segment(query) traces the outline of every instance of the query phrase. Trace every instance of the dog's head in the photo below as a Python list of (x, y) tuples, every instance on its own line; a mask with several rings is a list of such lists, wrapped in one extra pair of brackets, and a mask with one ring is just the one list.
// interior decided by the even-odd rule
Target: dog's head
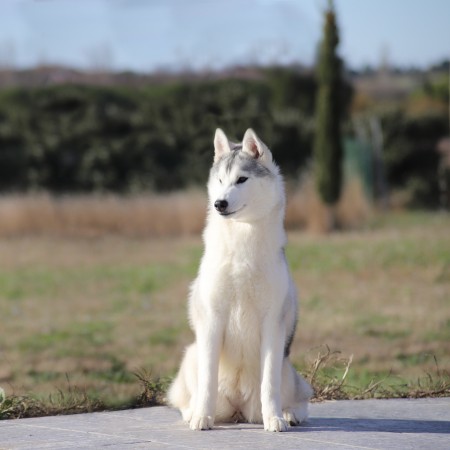
[(237, 144), (228, 140), (225, 134), (221, 129), (217, 129), (215, 134), (214, 143), (215, 153), (213, 166), (211, 170), (208, 186), (210, 205), (214, 212), (224, 217), (246, 222), (257, 220), (269, 214), (280, 201), (284, 201), (280, 192), (281, 179), (278, 167), (274, 162), (270, 151), (267, 147), (258, 137), (252, 129), (247, 130), (241, 144)]

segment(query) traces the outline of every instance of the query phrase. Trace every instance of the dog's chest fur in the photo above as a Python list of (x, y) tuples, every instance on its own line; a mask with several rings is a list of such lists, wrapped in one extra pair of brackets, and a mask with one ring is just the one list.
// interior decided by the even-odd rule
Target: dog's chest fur
[(270, 310), (281, 308), (288, 286), (288, 278), (281, 247), (277, 242), (266, 240), (254, 230), (242, 229), (236, 225), (226, 230), (225, 235), (221, 235), (222, 240), (212, 241), (217, 243), (211, 251), (206, 251), (204, 264), (210, 277), (212, 267), (216, 268), (216, 274), (215, 279), (220, 280), (220, 296), (212, 300), (220, 311), (220, 319), (224, 328), (224, 336), (222, 352), (223, 362), (240, 369), (244, 367), (259, 371), (261, 328), (265, 314)]

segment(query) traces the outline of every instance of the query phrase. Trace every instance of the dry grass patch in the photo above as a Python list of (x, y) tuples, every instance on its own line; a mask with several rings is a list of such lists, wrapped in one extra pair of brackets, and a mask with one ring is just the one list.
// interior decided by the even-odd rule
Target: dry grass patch
[[(314, 179), (308, 174), (303, 177), (298, 187), (288, 192), (285, 226), (289, 229), (305, 229), (312, 232), (321, 234), (329, 231), (329, 221), (327, 208), (321, 200), (315, 188)], [(338, 228), (344, 230), (361, 228), (373, 217), (374, 212), (370, 202), (364, 192), (361, 182), (356, 177), (346, 183), (342, 192), (341, 198), (336, 207), (336, 224)]]
[[(163, 195), (153, 194), (145, 194), (126, 197), (115, 195), (65, 196), (57, 197), (47, 194), (13, 195), (0, 197), (0, 236), (7, 237), (30, 235), (66, 236), (73, 237), (97, 237), (102, 235), (115, 234), (133, 237), (159, 237), (197, 235), (201, 233), (205, 222), (207, 203), (206, 192), (198, 190), (190, 190)], [(327, 221), (326, 208), (316, 194), (312, 178), (307, 176), (298, 187), (288, 192), (286, 219), (287, 229), (306, 229), (317, 232), (327, 231)], [(371, 218), (372, 210), (359, 181), (355, 179), (351, 181), (344, 187), (342, 198), (337, 207), (337, 222), (340, 229), (349, 229), (360, 228)]]
[(97, 236), (105, 234), (120, 234), (128, 236), (173, 236), (199, 234), (204, 226), (206, 198), (204, 193), (192, 190), (164, 195), (151, 194), (122, 197), (114, 195), (67, 196), (57, 197), (46, 194), (20, 196), (16, 195), (0, 197), (0, 236), (17, 236), (29, 234), (40, 234), (78, 236)]

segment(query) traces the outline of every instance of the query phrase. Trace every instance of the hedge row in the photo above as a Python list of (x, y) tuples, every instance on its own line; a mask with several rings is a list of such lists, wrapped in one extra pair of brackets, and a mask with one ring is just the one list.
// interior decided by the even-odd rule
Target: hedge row
[[(295, 177), (311, 159), (314, 133), (314, 110), (316, 86), (313, 76), (284, 69), (269, 69), (253, 80), (227, 80), (184, 82), (135, 88), (128, 86), (103, 87), (67, 85), (36, 88), (17, 88), (0, 91), (0, 192), (43, 190), (59, 193), (75, 192), (110, 191), (125, 193), (146, 190), (167, 191), (204, 183), (212, 160), (212, 141), (215, 128), (221, 126), (232, 139), (240, 140), (245, 130), (250, 126), (269, 144), (286, 177)], [(381, 119), (385, 141), (384, 161), (390, 187), (412, 187), (417, 205), (434, 205), (437, 201), (437, 171), (438, 159), (435, 147), (437, 140), (448, 132), (448, 118), (444, 116), (423, 116), (411, 118), (399, 111), (383, 115)], [(347, 106), (351, 98), (351, 88), (346, 86), (342, 94)]]
[(315, 87), (314, 78), (281, 71), (270, 71), (262, 81), (227, 80), (211, 82), (175, 84), (142, 88), (116, 87), (57, 86), (35, 89), (18, 89), (0, 92), (0, 190), (20, 190), (43, 189), (55, 192), (111, 191), (122, 192), (138, 191), (143, 189), (164, 190), (178, 189), (205, 181), (212, 158), (212, 140), (216, 127), (222, 127), (230, 137), (240, 140), (247, 127), (253, 127), (271, 146), (285, 173), (292, 176), (310, 159), (313, 133), (312, 121)]

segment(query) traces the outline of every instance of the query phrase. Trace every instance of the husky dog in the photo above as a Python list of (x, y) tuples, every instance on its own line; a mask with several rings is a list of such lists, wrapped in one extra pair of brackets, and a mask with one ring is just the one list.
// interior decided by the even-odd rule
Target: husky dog
[(308, 401), (312, 394), (311, 386), (295, 371), (288, 358), (295, 331), (297, 312), (297, 297), (284, 254), (286, 237), (283, 225), (285, 202), (283, 180), (269, 150), (250, 128), (246, 132), (241, 145), (230, 142), (222, 130), (217, 129), (214, 138), (215, 156), (208, 183), (209, 204), (207, 222), (203, 235), (205, 248), (198, 275), (191, 287), (189, 303), (189, 317), (196, 339), (186, 350), (179, 372), (168, 393), (169, 404), (179, 409), (192, 430), (212, 429), (214, 422), (234, 422), (244, 420), (251, 423), (263, 423), (266, 431), (287, 431), (288, 425), (297, 425), (306, 419), (308, 414)]

